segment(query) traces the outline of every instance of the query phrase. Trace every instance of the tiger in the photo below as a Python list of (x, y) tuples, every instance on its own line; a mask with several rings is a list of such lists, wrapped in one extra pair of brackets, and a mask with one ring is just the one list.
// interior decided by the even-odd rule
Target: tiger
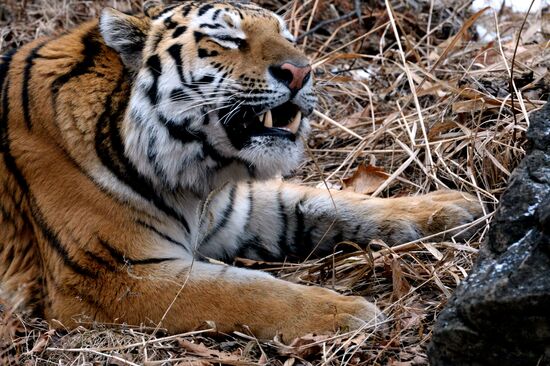
[(377, 238), (392, 246), (473, 222), (483, 211), (474, 196), (449, 189), (411, 197), (377, 198), (346, 191), (333, 191), (301, 185), (279, 178), (291, 176), (302, 161), (316, 99), (311, 62), (299, 48), (281, 16), (247, 1), (212, 0), (183, 2), (168, 6), (148, 2), (140, 14), (127, 14), (107, 7), (95, 18), (59, 35), (41, 38), (2, 55), (0, 67), (0, 229), (0, 279), (2, 296), (30, 313), (68, 328), (93, 323), (163, 326), (170, 333), (187, 332), (213, 323), (217, 332), (246, 331), (263, 340), (278, 336), (287, 341), (308, 333), (329, 333), (344, 330), (383, 329), (386, 316), (380, 307), (360, 296), (346, 296), (325, 288), (284, 281), (266, 272), (234, 265), (236, 257), (267, 261), (298, 261), (332, 254), (338, 242), (349, 241), (366, 244)]

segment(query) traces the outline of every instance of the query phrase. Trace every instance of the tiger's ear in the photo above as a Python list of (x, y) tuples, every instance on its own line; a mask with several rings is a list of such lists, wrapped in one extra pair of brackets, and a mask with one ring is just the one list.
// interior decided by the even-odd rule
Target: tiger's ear
[(146, 18), (140, 18), (126, 14), (111, 8), (104, 8), (100, 17), (99, 24), (100, 32), (104, 39), (107, 45), (117, 51), (120, 55), (125, 65), (133, 71), (138, 71), (142, 63), (142, 52), (144, 48), (150, 26), (150, 21)]

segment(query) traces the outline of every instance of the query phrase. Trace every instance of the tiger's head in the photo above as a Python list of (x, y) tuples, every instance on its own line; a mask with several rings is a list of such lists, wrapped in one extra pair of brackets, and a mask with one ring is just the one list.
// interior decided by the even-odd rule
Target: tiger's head
[(214, 1), (187, 2), (164, 8), (156, 6), (145, 8), (145, 17), (135, 17), (110, 9), (104, 10), (100, 18), (99, 27), (106, 44), (118, 52), (133, 78), (133, 88), (122, 132), (126, 153), (141, 173), (172, 188), (180, 186), (189, 187), (226, 179), (230, 176), (265, 178), (278, 174), (288, 175), (300, 162), (303, 150), (303, 138), (309, 130), (308, 115), (312, 112), (315, 101), (309, 60), (294, 44), (294, 38), (278, 15), (250, 3), (212, 0)]

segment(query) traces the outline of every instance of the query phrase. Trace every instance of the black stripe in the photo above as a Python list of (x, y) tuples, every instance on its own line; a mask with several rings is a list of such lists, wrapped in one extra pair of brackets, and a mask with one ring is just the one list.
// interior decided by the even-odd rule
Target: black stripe
[(233, 185), (230, 190), (229, 195), (229, 199), (227, 204), (222, 213), (221, 217), (214, 227), (206, 236), (203, 241), (201, 245), (205, 245), (221, 230), (226, 226), (232, 213), (234, 209), (234, 203), (237, 185)]
[(342, 242), (344, 237), (343, 232), (341, 231), (339, 231), (334, 235), (333, 240), (333, 244), (335, 245)]
[(167, 29), (173, 29), (179, 24), (173, 21), (171, 16), (164, 20), (164, 24)]
[(47, 43), (43, 42), (32, 50), (25, 60), (25, 66), (23, 72), (22, 99), (22, 103), (24, 119), (27, 129), (31, 129), (32, 125), (30, 113), (29, 100), (29, 83), (31, 76), (31, 71), (34, 64), (34, 59), (38, 57), (38, 53), (41, 48)]
[(201, 28), (216, 29), (223, 28), (223, 25), (219, 24), (202, 24), (198, 27)]
[(241, 38), (233, 37), (226, 35), (215, 35), (217, 36), (212, 36), (212, 38), (222, 41), (226, 41), (236, 43), (234, 44), (239, 45), (245, 40)]
[(155, 54), (149, 57), (146, 62), (148, 68), (153, 78), (153, 82), (147, 93), (151, 104), (156, 105), (159, 99), (158, 90), (158, 78), (161, 76), (162, 68), (159, 56)]
[(192, 142), (198, 142), (202, 143), (206, 137), (202, 132), (198, 131), (193, 131), (188, 129), (187, 125), (191, 123), (191, 121), (187, 119), (178, 124), (167, 119), (162, 115), (158, 114), (159, 119), (162, 124), (166, 127), (169, 133), (172, 138), (185, 144)]
[(201, 39), (205, 37), (205, 34), (197, 31), (195, 31), (194, 34), (195, 42), (198, 43), (199, 43)]
[(13, 57), (17, 51), (17, 49), (12, 49), (0, 56), (0, 60), (1, 58), (2, 62), (0, 65), (0, 90), (4, 87), (4, 82), (8, 73), (11, 62)]
[(301, 208), (304, 202), (305, 198), (298, 202), (295, 206), (294, 214), (296, 221), (296, 225), (293, 242), (292, 244), (293, 248), (292, 254), (296, 256), (301, 259), (303, 259), (310, 255), (313, 248), (314, 247), (312, 234), (317, 228), (315, 224), (307, 228), (305, 221), (305, 216)]
[(178, 246), (182, 247), (186, 249), (190, 249), (185, 244), (181, 242), (174, 239), (166, 234), (163, 233), (154, 227), (140, 220), (135, 221), (140, 225), (144, 227), (153, 232), (164, 239)]
[(102, 238), (98, 238), (99, 242), (104, 249), (106, 249), (116, 262), (122, 265), (138, 265), (155, 264), (164, 262), (169, 261), (178, 260), (178, 258), (168, 257), (170, 258), (155, 258), (137, 259), (133, 259), (128, 257), (123, 253), (113, 246), (108, 242)]
[(188, 15), (192, 8), (191, 4), (186, 4), (188, 5), (183, 6), (183, 8), (181, 9), (183, 17), (186, 17)]
[(201, 98), (203, 94), (201, 90), (200, 91), (200, 86), (196, 84), (197, 79), (196, 81), (193, 77), (193, 75), (191, 75), (191, 82), (189, 83), (183, 83), (183, 86), (189, 89), (190, 89), (199, 95)]
[(149, 163), (153, 166), (155, 173), (161, 180), (166, 181), (167, 179), (166, 175), (163, 169), (159, 164), (157, 157), (157, 152), (156, 148), (157, 140), (155, 134), (149, 138), (147, 149), (147, 156)]
[(180, 259), (178, 258), (145, 258), (147, 259), (133, 260), (129, 263), (132, 265), (140, 265), (157, 264), (169, 261), (174, 261)]
[[(0, 205), (0, 219), (1, 217), (3, 221), (13, 222), (14, 221), (14, 217), (11, 214), (4, 206)], [(0, 252), (2, 249), (2, 245), (4, 244), (0, 242)], [(5, 239), (5, 236), (4, 237)]]
[(218, 17), (221, 12), (221, 9), (217, 9), (214, 13), (212, 17), (212, 20), (215, 21), (216, 21)]
[[(105, 311), (105, 307), (98, 301), (97, 297), (87, 291), (83, 292), (78, 288), (76, 286), (64, 283), (60, 284), (55, 281), (58, 280), (51, 275), (53, 274), (47, 273), (48, 280), (48, 284), (54, 287), (55, 290), (65, 296), (72, 298), (76, 297), (79, 301), (83, 301), (87, 303), (92, 309), (96, 309), (96, 314), (91, 318), (95, 320), (98, 311), (104, 314), (109, 314), (110, 312)], [(81, 314), (84, 315), (92, 315), (90, 314)]]
[(206, 4), (202, 6), (201, 6), (198, 11), (198, 16), (202, 16), (203, 15), (208, 11), (213, 8), (213, 5), (211, 4)]
[(262, 94), (277, 94), (277, 92), (275, 91), (270, 90), (256, 89), (251, 89), (246, 92), (247, 95)]
[[(233, 159), (222, 156), (215, 148), (215, 147), (208, 143), (206, 135), (202, 131), (191, 130), (186, 127), (192, 122), (187, 119), (179, 123), (176, 123), (168, 119), (162, 115), (158, 113), (159, 120), (167, 129), (172, 138), (184, 144), (195, 142), (201, 143), (203, 148), (199, 154), (204, 158), (209, 157), (217, 163), (219, 168), (224, 167), (235, 161), (240, 161), (237, 159)], [(253, 171), (253, 167), (246, 165), (248, 169)]]
[(240, 161), (235, 158), (233, 159), (222, 156), (215, 147), (208, 143), (205, 138), (203, 142), (203, 149), (205, 156), (205, 157), (209, 157), (218, 163), (218, 168), (221, 168), (226, 166), (230, 164), (234, 161)]
[[(3, 61), (0, 65), (0, 94), (2, 97), (2, 106), (1, 111), (2, 113), (0, 123), (0, 152), (9, 152), (9, 143), (8, 138), (7, 129), (9, 110), (9, 84), (8, 75), (11, 62), (14, 55), (17, 51), (16, 49), (13, 49), (2, 55), (2, 61)], [(20, 183), (21, 188), (23, 188)], [(6, 82), (4, 86), (5, 80)]]
[(305, 232), (303, 236), (303, 241), (298, 248), (298, 250), (297, 254), (298, 258), (304, 259), (312, 254), (313, 249), (315, 245), (313, 241), (313, 231), (317, 229), (317, 226), (313, 225), (312, 226), (308, 228)]
[(186, 93), (185, 95), (183, 89), (179, 88), (176, 89), (173, 89), (170, 93), (169, 99), (170, 98), (172, 102), (177, 102), (179, 101), (185, 97), (187, 97)]
[[(196, 80), (197, 83), (206, 84), (212, 84), (215, 79), (214, 76), (210, 75), (207, 74), (200, 78), (201, 79)], [(213, 85), (216, 86), (218, 85)]]
[(83, 36), (81, 40), (84, 46), (82, 53), (83, 59), (72, 68), (70, 72), (64, 74), (59, 77), (52, 83), (51, 90), (53, 98), (53, 108), (55, 112), (55, 109), (58, 91), (62, 86), (72, 79), (90, 72), (90, 68), (94, 65), (94, 60), (102, 48), (102, 44), (97, 41), (95, 31), (91, 31)]
[(183, 71), (183, 64), (181, 56), (181, 53), (182, 45), (178, 44), (174, 44), (168, 48), (168, 52), (173, 59), (176, 65), (176, 68), (179, 76), (182, 83), (185, 82)]
[(293, 243), (294, 247), (299, 247), (303, 242), (304, 232), (305, 228), (304, 215), (302, 211), (300, 206), (303, 205), (303, 200), (301, 200), (295, 205), (294, 214), (294, 215), (296, 219), (296, 226), (294, 234)]
[[(151, 50), (152, 48), (153, 52), (157, 50), (158, 46), (162, 40), (164, 35), (164, 31), (163, 30), (159, 30), (157, 33), (151, 36), (152, 40), (152, 45)], [(140, 47), (137, 51), (141, 51), (143, 48), (144, 47)], [(126, 53), (130, 53), (132, 52), (128, 52)]]
[(93, 278), (97, 278), (97, 274), (75, 262), (69, 255), (66, 249), (62, 244), (57, 234), (48, 225), (30, 191), (28, 191), (30, 208), (31, 208), (31, 213), (35, 223), (38, 227), (50, 245), (54, 250), (62, 259), (65, 264), (75, 272), (81, 275)]
[(99, 264), (104, 267), (108, 270), (112, 272), (116, 272), (116, 267), (114, 266), (108, 261), (94, 253), (89, 251), (85, 251), (86, 255)]
[[(28, 193), (28, 184), (17, 167), (13, 156), (11, 156), (8, 129), (9, 103), (9, 98), (10, 80), (6, 78), (6, 81), (2, 91), (2, 117), (0, 123), (0, 136), (1, 150), (3, 153), (4, 162), (8, 170), (15, 178), (18, 185), (24, 193)], [(9, 69), (10, 59), (2, 65)]]
[(254, 203), (254, 196), (253, 185), (251, 181), (247, 181), (247, 183), (248, 193), (247, 198), (249, 202), (249, 209), (247, 213), (247, 217), (245, 226), (245, 230), (249, 230), (251, 219), (253, 217)]
[(250, 235), (250, 225), (253, 213), (254, 205), (253, 186), (251, 181), (247, 181), (247, 186), (248, 192), (247, 199), (249, 203), (248, 210), (246, 214), (245, 224), (242, 231), (236, 240), (238, 244), (237, 243), (237, 248), (240, 248), (238, 252), (240, 253), (242, 252), (242, 248), (246, 243), (249, 239), (245, 239)]
[(170, 11), (176, 7), (180, 5), (179, 4), (175, 4), (175, 5), (168, 6), (166, 7), (160, 12), (155, 16), (154, 15), (153, 20), (157, 19), (163, 15)]
[[(123, 88), (123, 85), (127, 84), (127, 75), (122, 75), (112, 93), (107, 97), (102, 115), (99, 117), (96, 129), (95, 143), (96, 153), (104, 165), (120, 180), (141, 196), (151, 202), (161, 211), (167, 215), (174, 218), (184, 226), (187, 232), (190, 231), (188, 223), (184, 216), (179, 214), (171, 207), (167, 205), (164, 201), (157, 193), (153, 185), (146, 177), (142, 176), (124, 154), (124, 148), (120, 134), (119, 124), (126, 109), (128, 100), (127, 96), (129, 93), (128, 87)], [(118, 94), (119, 105), (115, 105), (114, 98), (112, 98)]]
[(284, 203), (282, 197), (282, 191), (278, 189), (277, 196), (278, 205), (279, 213), (279, 217), (281, 221), (280, 231), (277, 243), (282, 252), (287, 255), (291, 254), (288, 245), (287, 233), (288, 221), (288, 217)]
[(198, 51), (198, 57), (201, 58), (215, 57), (219, 55), (219, 52), (215, 50), (209, 51), (208, 50), (203, 48), (199, 48)]
[(238, 257), (246, 257), (250, 258), (255, 256), (258, 259), (268, 261), (279, 261), (284, 259), (284, 255), (280, 253), (276, 254), (263, 245), (261, 239), (258, 235), (254, 235), (254, 236), (243, 242), (239, 250), (235, 256)]
[(172, 35), (173, 38), (176, 38), (182, 35), (187, 29), (187, 27), (185, 26), (178, 26), (174, 31)]
[(357, 224), (350, 238), (350, 240), (355, 241), (359, 241), (360, 239), (358, 235), (361, 229), (361, 224)]

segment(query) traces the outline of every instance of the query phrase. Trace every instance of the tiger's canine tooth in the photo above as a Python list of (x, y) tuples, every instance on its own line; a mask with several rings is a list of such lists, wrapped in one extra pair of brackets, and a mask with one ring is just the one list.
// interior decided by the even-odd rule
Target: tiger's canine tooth
[(272, 128), (273, 126), (272, 115), (271, 110), (267, 110), (269, 111), (265, 112), (265, 117), (263, 122), (265, 127)]
[(296, 134), (300, 124), (302, 115), (301, 111), (298, 111), (293, 120), (287, 127), (292, 133)]
[(259, 120), (263, 123), (265, 118), (265, 113), (264, 113), (259, 116)]

